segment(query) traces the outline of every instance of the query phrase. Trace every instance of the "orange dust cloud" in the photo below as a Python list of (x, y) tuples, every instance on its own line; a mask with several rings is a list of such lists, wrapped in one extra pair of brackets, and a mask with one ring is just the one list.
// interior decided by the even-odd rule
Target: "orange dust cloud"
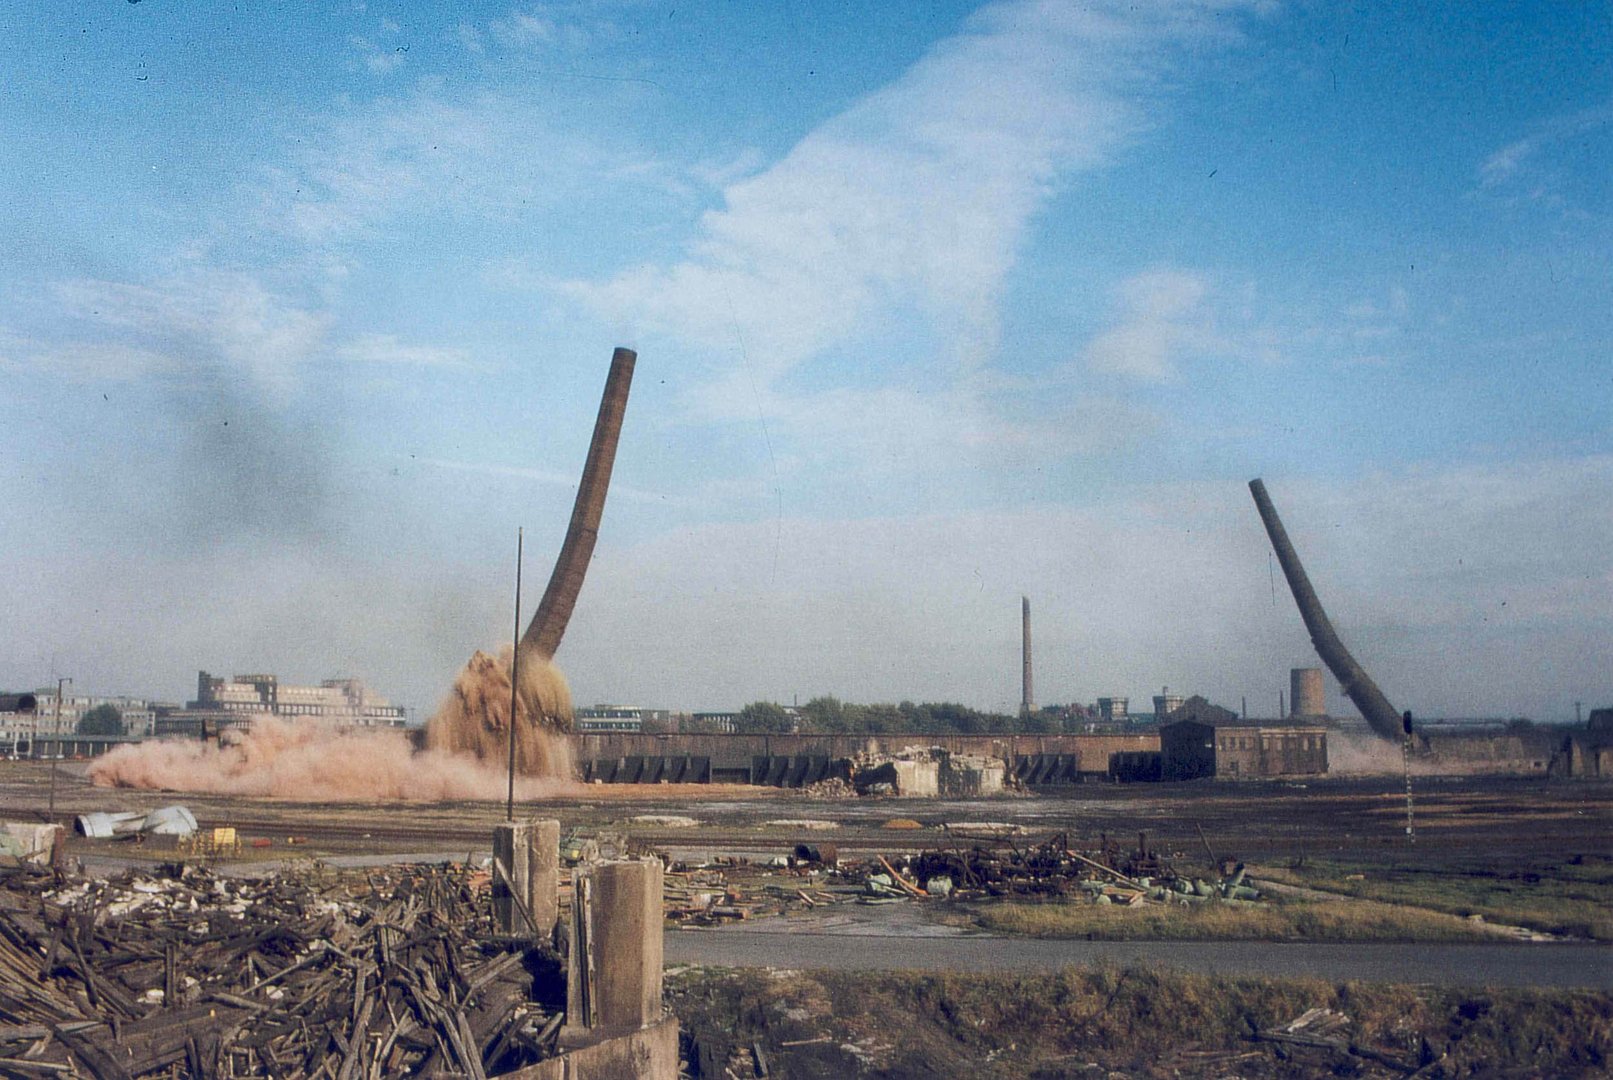
[[(198, 740), (166, 740), (118, 747), (90, 764), (87, 775), (97, 786), (267, 797), (309, 802), (384, 800), (427, 802), (475, 799), (503, 800), (508, 778), (504, 766), (438, 750), (415, 751), (407, 733), (396, 729), (339, 728), (314, 720), (285, 721), (268, 715), (254, 717), (250, 729), (228, 729), (220, 745)], [(579, 788), (570, 782), (519, 776), (515, 795), (523, 801), (551, 797)]]
[[(429, 750), (455, 755), (467, 755), (506, 770), (510, 727), (512, 650), (506, 647), (497, 659), (478, 650), (459, 675), (450, 694), (426, 725), (426, 745)], [(529, 649), (523, 649), (520, 658), (520, 691), (516, 700), (515, 765), (518, 775), (569, 780), (575, 776), (572, 748), (567, 735), (572, 727), (572, 705), (569, 687), (562, 673), (548, 659)]]

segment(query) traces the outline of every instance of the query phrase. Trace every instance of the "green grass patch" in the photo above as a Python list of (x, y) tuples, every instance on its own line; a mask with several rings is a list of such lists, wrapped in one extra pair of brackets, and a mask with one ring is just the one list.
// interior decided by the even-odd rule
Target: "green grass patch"
[(1251, 869), (1251, 876), (1460, 916), (1480, 914), (1490, 921), (1518, 925), (1545, 932), (1613, 942), (1613, 857), (1587, 855), (1564, 859), (1522, 857), (1505, 861), (1493, 860), (1465, 865), (1424, 866), (1405, 862), (1377, 865), (1310, 858), (1297, 867), (1264, 866)]
[(976, 924), (994, 932), (1033, 937), (1117, 940), (1242, 940), (1351, 942), (1496, 940), (1493, 935), (1454, 915), (1369, 901), (1260, 903), (1248, 904), (1147, 905), (1136, 907), (1099, 906), (1083, 900), (1036, 903), (1010, 902), (977, 904), (969, 910)]

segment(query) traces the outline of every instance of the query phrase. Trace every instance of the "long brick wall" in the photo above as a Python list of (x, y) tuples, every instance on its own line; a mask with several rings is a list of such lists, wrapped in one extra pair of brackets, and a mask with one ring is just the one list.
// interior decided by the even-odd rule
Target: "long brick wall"
[(893, 752), (909, 746), (940, 746), (954, 753), (1011, 759), (1023, 755), (1080, 753), (1083, 770), (1104, 772), (1111, 752), (1159, 750), (1158, 733), (1137, 734), (975, 735), (872, 734), (844, 735), (793, 734), (657, 734), (602, 732), (574, 734), (578, 761), (636, 756), (708, 756), (714, 768), (748, 767), (757, 756), (823, 755), (833, 758), (848, 757), (861, 751)]

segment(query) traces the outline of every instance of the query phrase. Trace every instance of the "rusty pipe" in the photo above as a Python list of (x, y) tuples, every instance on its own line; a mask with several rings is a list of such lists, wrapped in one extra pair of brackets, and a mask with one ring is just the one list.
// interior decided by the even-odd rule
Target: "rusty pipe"
[(523, 650), (532, 650), (546, 659), (552, 658), (566, 630), (594, 550), (620, 434), (636, 358), (635, 351), (618, 347), (614, 352), (592, 438), (565, 539), (542, 599), (519, 644)]
[(1375, 733), (1387, 738), (1400, 738), (1402, 731), (1401, 716), (1339, 638), (1322, 606), (1261, 480), (1257, 478), (1248, 484), (1271, 543), (1317, 654), (1327, 666)]

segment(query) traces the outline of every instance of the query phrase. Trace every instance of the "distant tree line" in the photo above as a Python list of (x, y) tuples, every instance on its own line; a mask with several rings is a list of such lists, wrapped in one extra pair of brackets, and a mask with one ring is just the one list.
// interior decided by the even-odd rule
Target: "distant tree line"
[(795, 731), (814, 734), (909, 733), (936, 734), (1052, 734), (1075, 729), (1090, 718), (1086, 708), (1078, 705), (1045, 707), (1024, 717), (1002, 713), (985, 712), (957, 703), (854, 704), (824, 695), (793, 709), (774, 702), (758, 701), (745, 706), (736, 717), (736, 731), (747, 733), (781, 733)]

